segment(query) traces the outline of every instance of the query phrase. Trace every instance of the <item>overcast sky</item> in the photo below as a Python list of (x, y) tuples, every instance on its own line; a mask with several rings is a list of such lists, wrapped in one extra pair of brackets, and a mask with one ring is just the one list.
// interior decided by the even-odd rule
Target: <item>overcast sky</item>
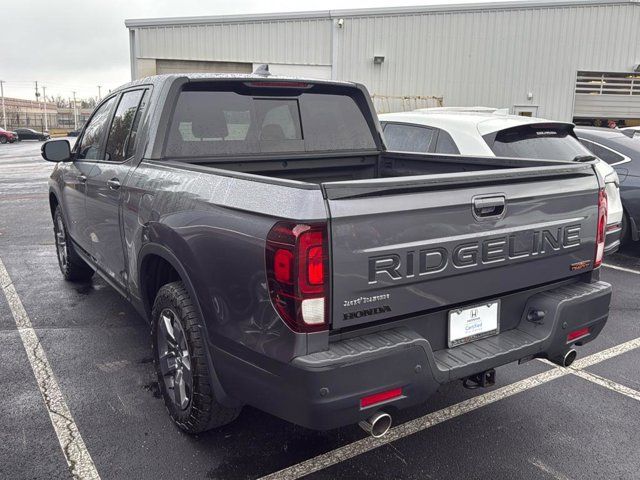
[(35, 88), (34, 81), (45, 87), (47, 96), (61, 95), (69, 98), (75, 89), (78, 98), (98, 95), (98, 85), (102, 85), (102, 94), (130, 80), (129, 51), (127, 30), (124, 24), (124, 19), (297, 11), (455, 3), (473, 3), (482, 0), (301, 0), (281, 0), (277, 2), (253, 0), (56, 0), (5, 0), (3, 4), (0, 23), (0, 79), (5, 81), (4, 96), (34, 99)]

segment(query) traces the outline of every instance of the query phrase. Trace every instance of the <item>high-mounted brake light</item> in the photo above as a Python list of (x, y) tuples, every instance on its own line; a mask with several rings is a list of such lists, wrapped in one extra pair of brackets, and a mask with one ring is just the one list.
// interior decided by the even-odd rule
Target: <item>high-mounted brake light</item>
[(607, 195), (604, 188), (599, 190), (598, 201), (598, 216), (596, 240), (596, 250), (594, 264), (594, 268), (598, 267), (602, 264), (604, 253), (607, 224), (608, 206)]
[(329, 297), (327, 233), (325, 224), (297, 224), (286, 222), (279, 222), (271, 229), (267, 237), (266, 252), (266, 267), (271, 301), (279, 315), (295, 332), (310, 332), (326, 329), (328, 322)]
[(312, 85), (308, 83), (301, 82), (287, 81), (256, 81), (252, 82), (246, 82), (245, 85), (252, 87), (282, 88), (287, 88), (306, 89), (311, 87)]

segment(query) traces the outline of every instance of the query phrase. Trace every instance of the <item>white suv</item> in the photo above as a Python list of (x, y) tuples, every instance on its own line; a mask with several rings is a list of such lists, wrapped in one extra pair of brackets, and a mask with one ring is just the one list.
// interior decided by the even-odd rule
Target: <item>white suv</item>
[[(539, 118), (510, 115), (504, 110), (482, 107), (469, 108), (442, 108), (424, 109), (407, 112), (380, 114), (380, 118), (388, 150), (445, 154), (452, 154), (557, 160), (568, 160), (593, 155), (577, 139), (573, 131), (574, 125), (570, 123), (551, 121)], [(608, 199), (608, 221), (606, 245), (606, 252), (611, 253), (619, 247), (623, 210), (620, 198), (618, 176), (614, 169), (603, 161), (597, 161), (597, 169), (605, 180)]]

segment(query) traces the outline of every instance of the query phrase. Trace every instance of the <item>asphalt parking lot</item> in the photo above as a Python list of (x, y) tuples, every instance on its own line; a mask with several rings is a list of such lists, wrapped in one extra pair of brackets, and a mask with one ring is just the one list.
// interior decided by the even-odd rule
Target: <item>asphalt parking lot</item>
[(58, 270), (47, 196), (47, 177), (54, 166), (39, 157), (40, 142), (23, 142), (0, 147), (0, 354), (0, 478), (72, 478), (207, 478), (211, 479), (280, 478), (423, 478), (435, 479), (458, 478), (540, 478), (571, 479), (640, 478), (640, 246), (625, 249), (606, 261), (601, 278), (613, 284), (614, 292), (609, 321), (599, 339), (579, 349), (579, 359), (571, 369), (563, 369), (538, 361), (499, 368), (495, 388), (469, 391), (458, 382), (442, 388), (428, 404), (404, 411), (393, 419), (396, 426), (384, 440), (369, 439), (356, 425), (327, 433), (310, 431), (247, 407), (238, 419), (222, 429), (195, 437), (185, 435), (171, 424), (155, 384), (148, 327), (124, 299), (97, 277), (89, 284), (65, 283)]

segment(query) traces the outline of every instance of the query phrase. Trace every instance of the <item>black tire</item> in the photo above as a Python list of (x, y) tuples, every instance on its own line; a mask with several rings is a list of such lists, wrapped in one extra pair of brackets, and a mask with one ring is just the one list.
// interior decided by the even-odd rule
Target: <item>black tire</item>
[(208, 362), (206, 340), (203, 334), (202, 321), (183, 283), (179, 281), (162, 286), (155, 298), (152, 313), (152, 340), (153, 354), (159, 386), (167, 409), (171, 418), (178, 427), (187, 433), (195, 434), (230, 423), (239, 415), (241, 408), (231, 408), (221, 405), (216, 399), (211, 383), (211, 374)]
[(66, 224), (61, 208), (57, 206), (53, 217), (56, 251), (61, 272), (66, 280), (71, 281), (87, 281), (91, 279), (94, 274), (94, 270), (78, 255), (67, 233)]
[(6, 144), (7, 142), (7, 138), (3, 136), (1, 136), (0, 139), (0, 144)]

